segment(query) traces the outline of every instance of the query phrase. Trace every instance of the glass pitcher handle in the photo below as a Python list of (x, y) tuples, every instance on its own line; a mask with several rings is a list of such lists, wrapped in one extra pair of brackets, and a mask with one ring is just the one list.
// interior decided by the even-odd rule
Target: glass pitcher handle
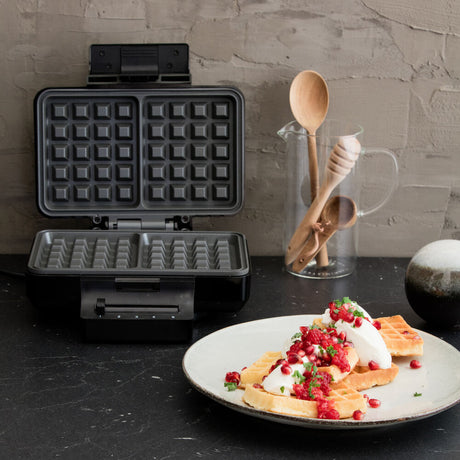
[(376, 211), (382, 207), (389, 199), (398, 185), (398, 174), (399, 170), (397, 160), (393, 152), (387, 149), (383, 148), (364, 148), (362, 154), (365, 155), (382, 154), (387, 156), (391, 159), (392, 169), (392, 175), (387, 192), (383, 196), (377, 203), (363, 210), (358, 210), (358, 216), (360, 217), (368, 215)]

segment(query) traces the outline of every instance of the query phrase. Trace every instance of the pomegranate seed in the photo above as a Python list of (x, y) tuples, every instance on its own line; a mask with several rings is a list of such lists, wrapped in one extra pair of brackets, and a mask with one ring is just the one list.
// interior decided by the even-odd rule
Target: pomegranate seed
[(410, 367), (414, 369), (417, 369), (421, 367), (422, 366), (420, 362), (419, 361), (414, 359), (410, 363)]
[(380, 400), (374, 398), (370, 398), (368, 402), (370, 407), (374, 408), (378, 408), (381, 404)]
[(342, 331), (339, 335), (338, 338), (343, 341), (347, 340), (346, 339), (346, 335), (345, 332)]
[(225, 382), (232, 382), (238, 384), (240, 383), (240, 375), (238, 372), (234, 371), (232, 372), (227, 372), (225, 378)]
[(360, 410), (355, 410), (353, 413), (353, 419), (356, 420), (362, 420), (364, 413)]
[(336, 305), (334, 301), (333, 303), (332, 301), (328, 303), (328, 307), (331, 309), (334, 309)]
[(350, 312), (342, 307), (339, 312), (338, 317), (339, 315), (339, 319), (343, 320), (343, 321), (351, 323), (353, 321), (354, 317), (353, 313), (351, 312)]
[(305, 351), (306, 355), (312, 355), (314, 352), (314, 346), (312, 345), (308, 345), (310, 346), (306, 347)]
[(382, 329), (381, 328), (381, 323), (378, 321), (376, 320), (372, 323), (374, 327), (378, 330)]
[(306, 354), (307, 353), (303, 350), (299, 350), (297, 353), (300, 358), (301, 356), (301, 358), (305, 356)]
[(333, 310), (331, 308), (330, 312), (330, 316), (333, 321), (337, 321), (339, 318), (339, 314)]
[(261, 389), (264, 387), (260, 384), (256, 383), (252, 385), (254, 386), (252, 387)]
[(281, 366), (281, 372), (286, 375), (290, 375), (292, 370), (290, 366), (287, 364), (285, 364)]
[(336, 420), (340, 419), (340, 415), (338, 411), (334, 409), (331, 409), (323, 413), (321, 418)]
[(287, 359), (289, 364), (295, 364), (303, 362), (297, 353), (289, 353)]
[(376, 361), (372, 360), (370, 362), (369, 360), (368, 366), (370, 369), (371, 370), (378, 370), (380, 368), (378, 363)]
[(367, 394), (363, 394), (363, 397), (367, 400), (365, 401), (369, 402), (369, 396)]
[(361, 317), (357, 317), (354, 322), (354, 326), (357, 328), (361, 327), (362, 323), (363, 323), (363, 319)]

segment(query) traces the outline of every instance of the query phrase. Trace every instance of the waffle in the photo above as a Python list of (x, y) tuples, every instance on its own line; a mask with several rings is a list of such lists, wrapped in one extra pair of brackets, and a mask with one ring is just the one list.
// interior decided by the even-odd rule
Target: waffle
[[(282, 358), (281, 352), (266, 352), (265, 354), (250, 366), (243, 370), (241, 373), (240, 387), (245, 388), (247, 384), (262, 383), (264, 376), (268, 375), (272, 365), (278, 360)], [(319, 367), (318, 370), (331, 374), (333, 378), (333, 381), (338, 382), (344, 379), (349, 373), (347, 372), (341, 372), (337, 366), (333, 365), (331, 366), (323, 367)], [(355, 367), (359, 359), (359, 358), (354, 348), (346, 348), (351, 370)]]
[(399, 314), (394, 316), (388, 317), (377, 318), (381, 325), (381, 329), (379, 331), (386, 345), (388, 350), (392, 356), (409, 356), (414, 355), (419, 356), (423, 355), (423, 340), (414, 329), (413, 330)]
[[(243, 397), (245, 403), (257, 409), (287, 415), (298, 416), (312, 418), (317, 418), (318, 414), (316, 401), (302, 400), (292, 397), (280, 396), (271, 394), (260, 388), (247, 384)], [(334, 407), (339, 413), (341, 418), (352, 417), (354, 410), (361, 410), (364, 414), (366, 411), (366, 401), (365, 397), (341, 381), (330, 391), (329, 398), (334, 400)]]
[[(387, 369), (370, 370), (368, 366), (356, 366), (349, 375), (345, 378), (343, 382), (350, 387), (357, 391), (368, 389), (374, 386), (386, 385), (395, 379), (399, 371), (398, 366), (392, 362), (391, 368)], [(335, 383), (330, 386), (334, 388)]]
[(243, 388), (247, 385), (256, 383), (261, 384), (264, 376), (268, 375), (271, 367), (277, 360), (282, 358), (282, 352), (272, 352), (270, 351), (265, 353), (255, 362), (250, 366), (242, 370), (240, 374), (240, 387)]
[[(376, 318), (376, 320), (380, 322), (381, 328), (379, 331), (386, 345), (389, 352), (392, 356), (419, 356), (423, 355), (423, 339), (419, 336), (415, 330), (410, 327), (401, 315), (394, 315), (396, 316)], [(327, 326), (322, 323), (321, 317), (314, 319), (313, 324), (323, 328)]]

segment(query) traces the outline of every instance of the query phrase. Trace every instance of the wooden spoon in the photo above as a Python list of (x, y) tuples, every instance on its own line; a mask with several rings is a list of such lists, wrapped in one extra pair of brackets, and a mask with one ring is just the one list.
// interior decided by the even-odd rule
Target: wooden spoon
[(333, 148), (327, 161), (325, 178), (316, 197), (294, 233), (289, 243), (285, 258), (286, 265), (291, 264), (295, 260), (309, 236), (313, 225), (317, 222), (323, 208), (333, 189), (344, 180), (353, 167), (358, 157), (361, 150), (361, 146), (358, 140), (354, 137), (343, 137), (339, 141)]
[[(319, 189), (319, 179), (317, 154), (315, 134), (317, 130), (323, 122), (327, 114), (329, 103), (329, 94), (327, 84), (321, 75), (314, 71), (307, 70), (300, 73), (295, 77), (291, 85), (289, 95), (291, 110), (296, 120), (308, 133), (307, 139), (308, 147), (311, 202), (315, 199)], [(323, 265), (328, 263), (327, 251), (323, 250), (320, 254), (319, 258)]]
[(292, 266), (292, 270), (299, 274), (316, 255), (337, 230), (343, 230), (354, 225), (357, 219), (357, 207), (355, 203), (352, 199), (345, 196), (336, 195), (327, 201), (321, 213), (319, 222), (313, 226), (313, 230), (312, 234), (305, 245), (304, 245)]

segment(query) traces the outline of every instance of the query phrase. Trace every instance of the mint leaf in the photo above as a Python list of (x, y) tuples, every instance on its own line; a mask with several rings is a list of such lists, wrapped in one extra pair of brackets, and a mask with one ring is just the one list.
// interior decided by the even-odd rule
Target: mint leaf
[(236, 390), (238, 385), (237, 384), (236, 382), (224, 382), (224, 387), (226, 387), (228, 391), (234, 391)]
[(364, 319), (365, 317), (365, 316), (360, 310), (356, 309), (353, 311), (353, 315), (356, 317), (360, 317)]
[(326, 349), (327, 353), (332, 356), (332, 357), (336, 355), (337, 352), (332, 345), (329, 345)]
[(306, 378), (301, 374), (300, 374), (299, 370), (297, 370), (291, 375), (298, 381), (295, 383), (301, 384), (305, 382)]

